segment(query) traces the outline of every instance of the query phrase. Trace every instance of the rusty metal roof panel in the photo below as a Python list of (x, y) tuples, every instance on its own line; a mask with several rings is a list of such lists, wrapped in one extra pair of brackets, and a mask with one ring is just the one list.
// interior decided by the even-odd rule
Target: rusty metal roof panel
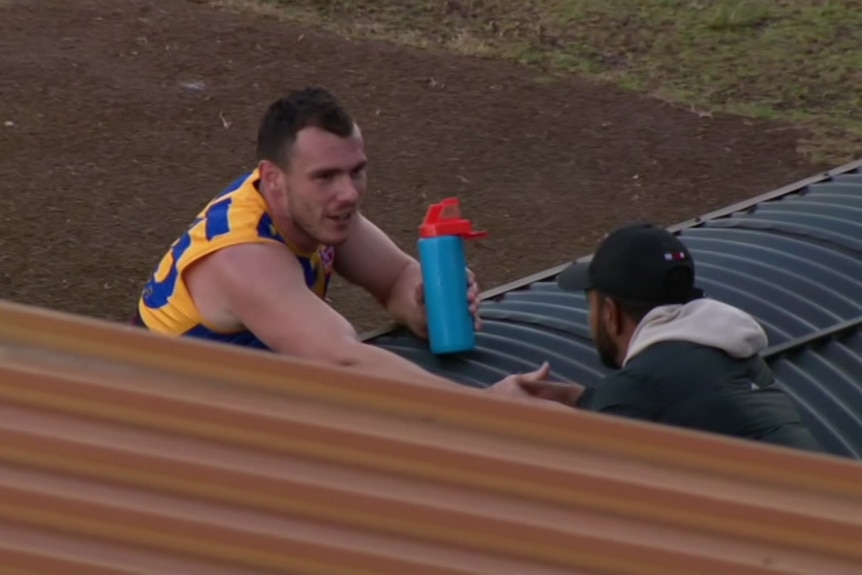
[(644, 575), (820, 573), (857, 574), (862, 560), (862, 465), (853, 461), (493, 396), (459, 386), (447, 388), (410, 384), (215, 343), (164, 337), (133, 328), (0, 302), (0, 559), (4, 572), (216, 574), (463, 575), (557, 574)]
[[(783, 386), (802, 404), (803, 416), (832, 453), (862, 458), (862, 344), (858, 335), (862, 317), (862, 160), (672, 228), (692, 252), (697, 265), (698, 280), (709, 296), (742, 308), (756, 317), (766, 330), (771, 346), (766, 354)], [(510, 372), (531, 369), (548, 359), (556, 376), (588, 385), (597, 384), (608, 370), (599, 364), (589, 332), (584, 295), (561, 292), (553, 282), (560, 267), (496, 290), (482, 303), (483, 332), (478, 335), (476, 351), (442, 359), (431, 355), (425, 344), (402, 329), (373, 334), (366, 341), (393, 351), (431, 370), (470, 386), (484, 387)], [(825, 333), (848, 322), (845, 337), (838, 341)]]

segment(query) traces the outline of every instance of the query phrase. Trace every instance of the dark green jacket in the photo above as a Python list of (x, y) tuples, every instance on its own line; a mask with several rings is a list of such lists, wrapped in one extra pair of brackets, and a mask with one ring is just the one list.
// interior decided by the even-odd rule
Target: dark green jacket
[(758, 354), (744, 359), (733, 357), (720, 349), (685, 341), (662, 341), (648, 347), (629, 361), (624, 368), (608, 376), (602, 384), (586, 390), (579, 402), (579, 408), (618, 415), (815, 451), (824, 450), (801, 421), (795, 402), (776, 383), (770, 368)]

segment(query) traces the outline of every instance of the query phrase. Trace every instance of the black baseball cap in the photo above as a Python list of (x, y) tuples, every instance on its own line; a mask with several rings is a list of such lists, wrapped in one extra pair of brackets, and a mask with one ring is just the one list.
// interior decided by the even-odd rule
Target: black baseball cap
[(578, 291), (595, 289), (607, 296), (630, 301), (659, 305), (682, 304), (704, 296), (703, 291), (695, 286), (695, 265), (690, 253), (684, 244), (673, 234), (662, 228), (649, 223), (634, 223), (620, 227), (609, 234), (601, 243), (589, 262), (573, 262), (558, 275), (557, 282), (560, 288), (567, 291)]

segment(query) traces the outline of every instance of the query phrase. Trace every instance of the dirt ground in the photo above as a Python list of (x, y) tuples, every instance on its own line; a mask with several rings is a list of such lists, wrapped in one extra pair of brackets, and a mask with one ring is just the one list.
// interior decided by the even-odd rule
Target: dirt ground
[[(470, 249), (469, 258), (484, 287), (492, 287), (592, 251), (596, 239), (610, 227), (638, 217), (670, 224), (804, 177), (824, 167), (807, 164), (795, 151), (800, 134), (783, 126), (728, 117), (708, 117), (580, 79), (550, 80), (539, 71), (501, 62), (435, 54), (378, 43), (357, 43), (264, 16), (241, 15), (197, 2), (178, 0), (0, 0), (0, 298), (115, 320), (127, 318), (145, 279), (165, 249), (208, 199), (252, 164), (256, 124), (268, 103), (293, 88), (315, 83), (330, 87), (350, 106), (368, 138), (371, 168), (365, 212), (407, 249), (414, 250), (417, 227), (428, 203), (449, 195), (460, 196), (467, 214), (491, 236)], [(338, 284), (333, 295), (336, 306), (365, 330), (382, 320), (365, 296)]]

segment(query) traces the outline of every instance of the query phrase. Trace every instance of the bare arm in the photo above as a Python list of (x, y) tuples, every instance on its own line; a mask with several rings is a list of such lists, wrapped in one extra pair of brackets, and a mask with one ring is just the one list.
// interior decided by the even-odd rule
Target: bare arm
[(457, 385), (450, 381), (432, 374), (393, 353), (361, 342), (351, 324), (343, 317), (309, 290), (305, 283), (303, 271), (297, 259), (281, 246), (270, 244), (244, 244), (223, 249), (208, 257), (205, 262), (209, 279), (218, 289), (231, 314), (274, 351), (343, 366), (369, 370), (406, 381), (436, 385)]
[(419, 263), (403, 251), (381, 230), (377, 226), (360, 214), (354, 222), (348, 240), (337, 248), (335, 262), (336, 272), (347, 280), (365, 289), (382, 305), (397, 322), (413, 327), (417, 322), (424, 323), (424, 310), (417, 297), (419, 287), (422, 281)]

